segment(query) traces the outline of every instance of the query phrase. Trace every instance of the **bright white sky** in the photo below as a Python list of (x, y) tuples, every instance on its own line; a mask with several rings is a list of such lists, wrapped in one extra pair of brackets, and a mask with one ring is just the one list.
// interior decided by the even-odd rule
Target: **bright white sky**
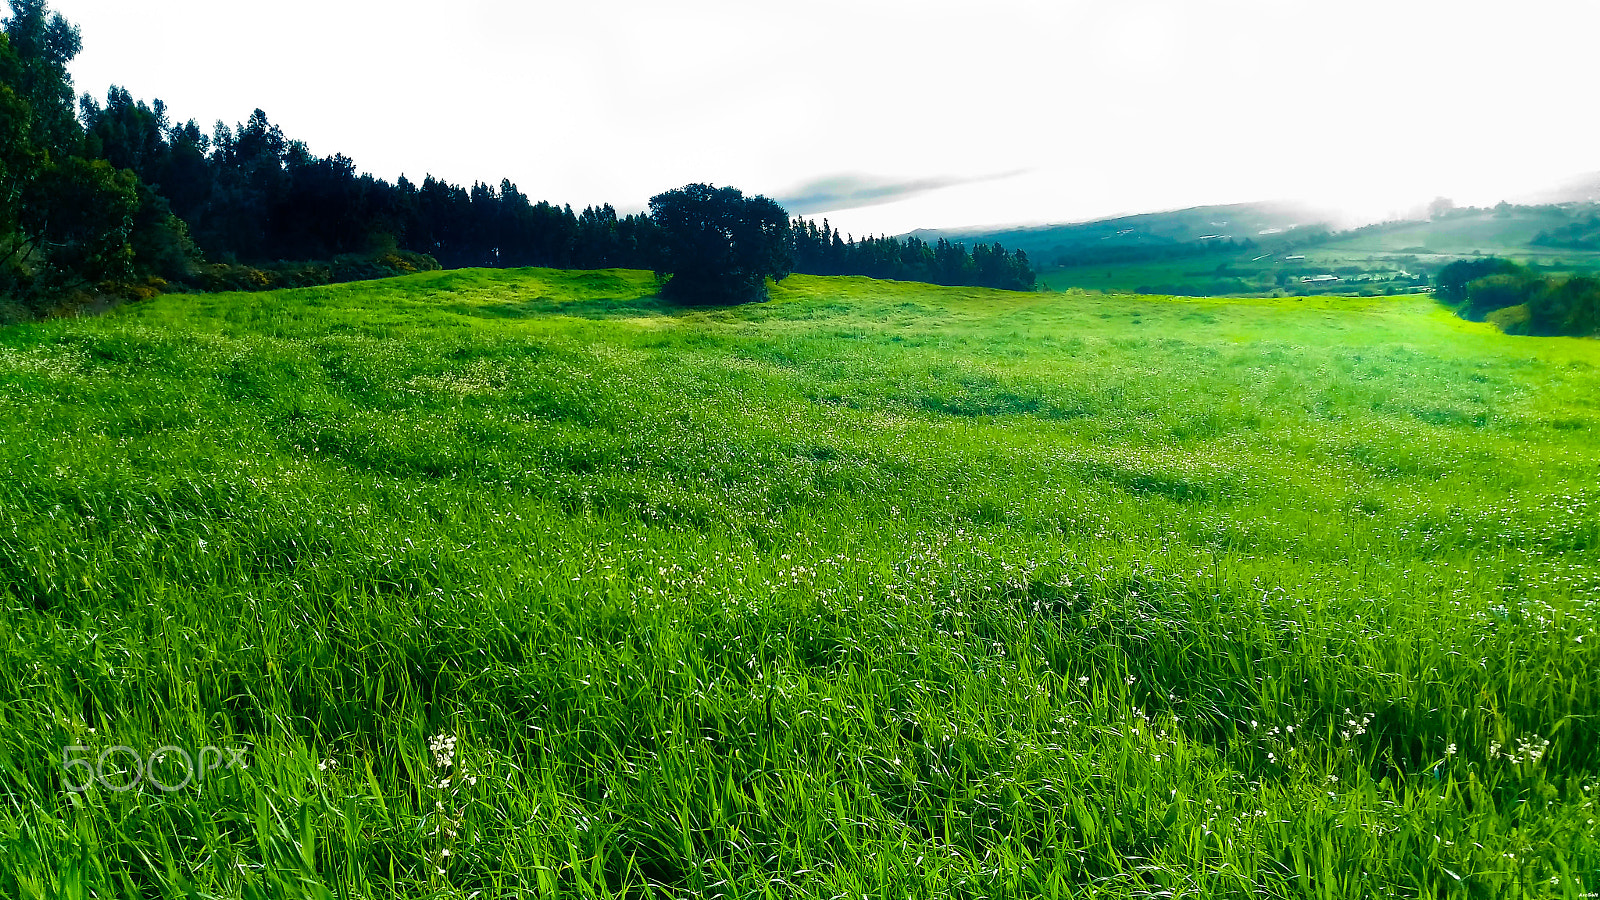
[(1600, 119), (1593, 115), (1594, 53), (1600, 5), (1592, 0), (1100, 0), (806, 0), (559, 0), (360, 0), (55, 0), (53, 8), (81, 27), (85, 49), (73, 68), (78, 90), (101, 95), (115, 82), (142, 99), (165, 99), (175, 119), (243, 121), (256, 106), (317, 154), (343, 153), (380, 178), (437, 176), (463, 184), (509, 178), (536, 200), (639, 210), (652, 193), (699, 180), (765, 194), (858, 234), (968, 225), (1076, 220), (1118, 213), (1260, 199), (1310, 199), (1380, 216), (1443, 193), (1461, 203), (1485, 203), (1600, 167)]

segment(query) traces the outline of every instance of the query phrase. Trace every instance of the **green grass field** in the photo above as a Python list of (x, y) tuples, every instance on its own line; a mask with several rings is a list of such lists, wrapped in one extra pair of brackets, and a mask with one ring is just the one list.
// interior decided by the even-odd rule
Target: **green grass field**
[(1600, 441), (1600, 342), (1503, 336), (1416, 298), (1234, 301), (987, 291), (795, 275), (764, 305), (692, 312), (661, 305), (647, 272), (436, 272), (387, 281), (251, 295), (169, 296), (107, 315), (0, 329), (0, 895), (23, 898), (998, 897), (1566, 897), (1600, 889)]

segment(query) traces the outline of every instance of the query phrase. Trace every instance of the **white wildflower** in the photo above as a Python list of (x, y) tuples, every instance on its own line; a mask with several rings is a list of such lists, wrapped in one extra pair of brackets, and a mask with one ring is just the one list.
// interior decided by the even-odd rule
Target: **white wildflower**
[(432, 739), (429, 746), (436, 767), (442, 769), (451, 767), (454, 762), (455, 749), (457, 741), (455, 737), (441, 733)]

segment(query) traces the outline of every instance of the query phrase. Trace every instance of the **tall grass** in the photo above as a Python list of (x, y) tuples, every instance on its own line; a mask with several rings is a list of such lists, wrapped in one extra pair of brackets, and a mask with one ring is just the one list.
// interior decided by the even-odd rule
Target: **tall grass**
[[(656, 302), (645, 272), (451, 272), (271, 294), (168, 297), (108, 316), (0, 330), (0, 894), (35, 898), (682, 897), (1577, 897), (1600, 888), (1599, 486), (1600, 344), (1504, 337), (1435, 309), (1430, 300), (1189, 301), (1079, 294), (1027, 295), (796, 275), (759, 307), (683, 312)], [(182, 790), (68, 790), (67, 747), (243, 751)]]

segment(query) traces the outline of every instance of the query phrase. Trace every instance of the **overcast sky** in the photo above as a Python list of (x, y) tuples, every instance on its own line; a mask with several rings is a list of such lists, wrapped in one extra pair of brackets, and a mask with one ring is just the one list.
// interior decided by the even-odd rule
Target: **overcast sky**
[(1523, 0), (1517, 4), (1422, 0), (1104, 0), (1100, 2), (813, 0), (802, 3), (706, 0), (455, 0), (314, 0), (55, 0), (53, 7), (81, 27), (85, 50), (72, 68), (78, 90), (101, 95), (115, 82), (143, 99), (162, 98), (176, 119), (243, 121), (256, 106), (318, 154), (343, 153), (380, 178), (437, 176), (460, 183), (508, 177), (535, 199), (640, 209), (651, 194), (694, 181), (735, 185), (859, 233), (986, 224), (1076, 220), (1117, 213), (1259, 199), (1312, 199), (1378, 215), (1442, 193), (1462, 202), (1488, 202), (1600, 167), (1600, 119), (1594, 115), (1594, 41), (1600, 5), (1592, 0)]

